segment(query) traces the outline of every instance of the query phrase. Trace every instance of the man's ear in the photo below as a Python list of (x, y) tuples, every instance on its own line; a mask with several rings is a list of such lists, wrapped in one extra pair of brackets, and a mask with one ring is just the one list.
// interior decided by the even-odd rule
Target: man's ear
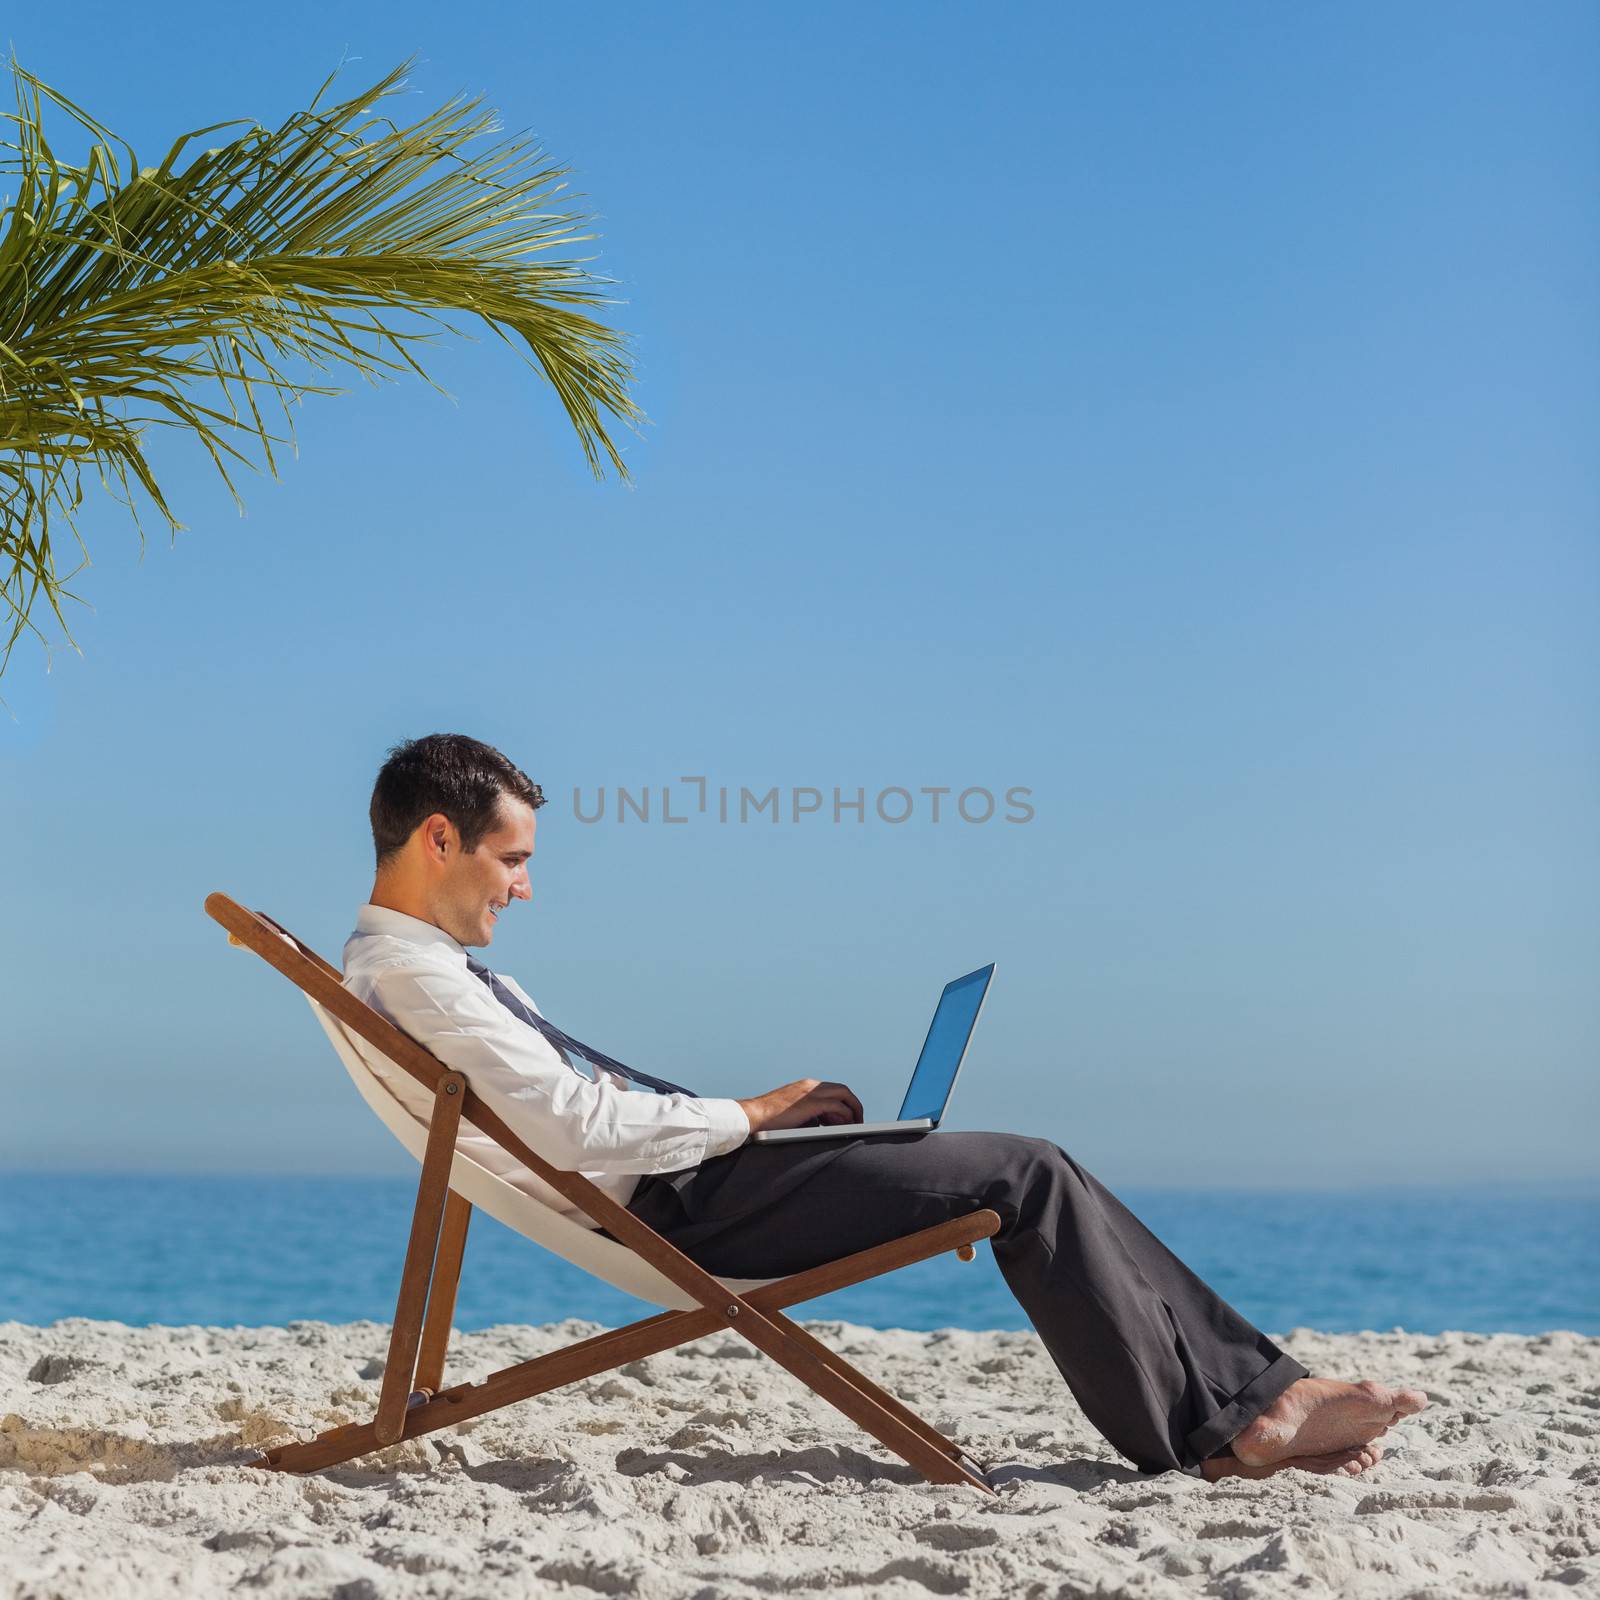
[(443, 813), (435, 813), (426, 818), (419, 828), (425, 859), (441, 862), (446, 859), (452, 846), (458, 843), (453, 825)]

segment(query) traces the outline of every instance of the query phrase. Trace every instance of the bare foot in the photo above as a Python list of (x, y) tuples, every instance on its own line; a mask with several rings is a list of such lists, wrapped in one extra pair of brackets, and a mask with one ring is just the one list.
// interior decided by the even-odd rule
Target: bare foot
[(1375, 1440), (1362, 1445), (1321, 1455), (1292, 1457), (1263, 1465), (1252, 1465), (1230, 1457), (1210, 1459), (1201, 1464), (1206, 1480), (1214, 1482), (1227, 1477), (1263, 1479), (1288, 1470), (1299, 1470), (1322, 1475), (1357, 1476), (1373, 1467), (1383, 1458), (1384, 1446)]
[(1370, 1381), (1355, 1383), (1309, 1378), (1296, 1381), (1233, 1440), (1231, 1447), (1240, 1463), (1264, 1467), (1294, 1457), (1320, 1457), (1374, 1440), (1391, 1425), (1422, 1410), (1428, 1402), (1421, 1390), (1393, 1388)]

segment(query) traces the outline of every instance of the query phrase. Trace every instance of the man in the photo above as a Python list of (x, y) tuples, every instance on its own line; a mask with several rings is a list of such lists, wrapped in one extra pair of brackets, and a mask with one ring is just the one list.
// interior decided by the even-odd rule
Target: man
[[(1259, 1478), (1288, 1469), (1356, 1475), (1377, 1464), (1387, 1427), (1426, 1405), (1421, 1391), (1314, 1378), (1214, 1294), (1069, 1156), (1047, 1141), (980, 1133), (898, 1134), (772, 1145), (748, 1142), (759, 1129), (862, 1121), (861, 1104), (844, 1083), (807, 1078), (745, 1099), (701, 1098), (626, 1068), (555, 1029), (518, 986), (467, 955), (488, 944), (511, 902), (527, 899), (541, 789), (497, 750), (463, 735), (434, 735), (395, 747), (379, 773), (370, 806), (378, 875), (345, 951), (345, 986), (454, 1068), (527, 1144), (557, 1168), (580, 1171), (710, 1272), (731, 1278), (784, 1276), (986, 1206), (1003, 1219), (992, 1244), (999, 1266), (1089, 1420), (1141, 1470)], [(565, 1212), (572, 1207), (485, 1136), (463, 1129), (461, 1150)], [(417, 1089), (410, 1109), (426, 1119), (430, 1100)]]

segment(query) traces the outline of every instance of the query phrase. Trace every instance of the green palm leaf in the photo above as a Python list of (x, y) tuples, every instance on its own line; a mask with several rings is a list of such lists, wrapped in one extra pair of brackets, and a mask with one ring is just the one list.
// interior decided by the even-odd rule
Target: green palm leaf
[[(373, 113), (379, 102), (402, 92), (408, 62), (356, 97), (321, 108), (331, 77), (307, 109), (273, 130), (241, 122), (217, 124), (180, 137), (158, 167), (141, 167), (130, 146), (14, 62), (17, 140), (0, 142), (0, 172), (17, 183), (0, 238), (0, 635), (0, 673), (24, 630), (44, 638), (30, 613), (42, 597), (71, 644), (61, 602), (78, 598), (65, 586), (90, 558), (77, 525), (87, 471), (129, 510), (143, 542), (136, 489), (180, 531), (143, 448), (147, 428), (174, 428), (199, 441), (239, 502), (232, 474), (241, 464), (276, 471), (274, 448), (293, 441), (292, 407), (307, 395), (339, 392), (312, 377), (342, 368), (375, 382), (411, 371), (431, 383), (420, 359), (427, 344), (454, 329), (444, 313), (461, 312), (483, 320), (555, 389), (593, 471), (627, 473), (608, 425), (637, 423), (625, 337), (588, 313), (612, 302), (584, 259), (549, 252), (592, 237), (587, 216), (557, 207), (565, 176), (528, 138), (488, 139), (500, 130), (479, 99), (458, 98), (407, 126)], [(94, 139), (83, 166), (59, 160), (44, 137), (47, 103), (74, 121)], [(63, 573), (59, 552), (64, 530), (82, 559)], [(244, 129), (193, 156), (188, 148), (208, 135)], [(262, 414), (284, 417), (275, 433)]]

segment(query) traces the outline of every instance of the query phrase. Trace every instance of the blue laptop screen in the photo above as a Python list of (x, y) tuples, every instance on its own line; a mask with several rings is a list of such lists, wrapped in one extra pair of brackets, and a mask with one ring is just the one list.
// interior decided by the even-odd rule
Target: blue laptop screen
[(899, 1120), (929, 1119), (936, 1122), (942, 1114), (994, 969), (992, 964), (950, 982), (943, 991), (899, 1114)]

